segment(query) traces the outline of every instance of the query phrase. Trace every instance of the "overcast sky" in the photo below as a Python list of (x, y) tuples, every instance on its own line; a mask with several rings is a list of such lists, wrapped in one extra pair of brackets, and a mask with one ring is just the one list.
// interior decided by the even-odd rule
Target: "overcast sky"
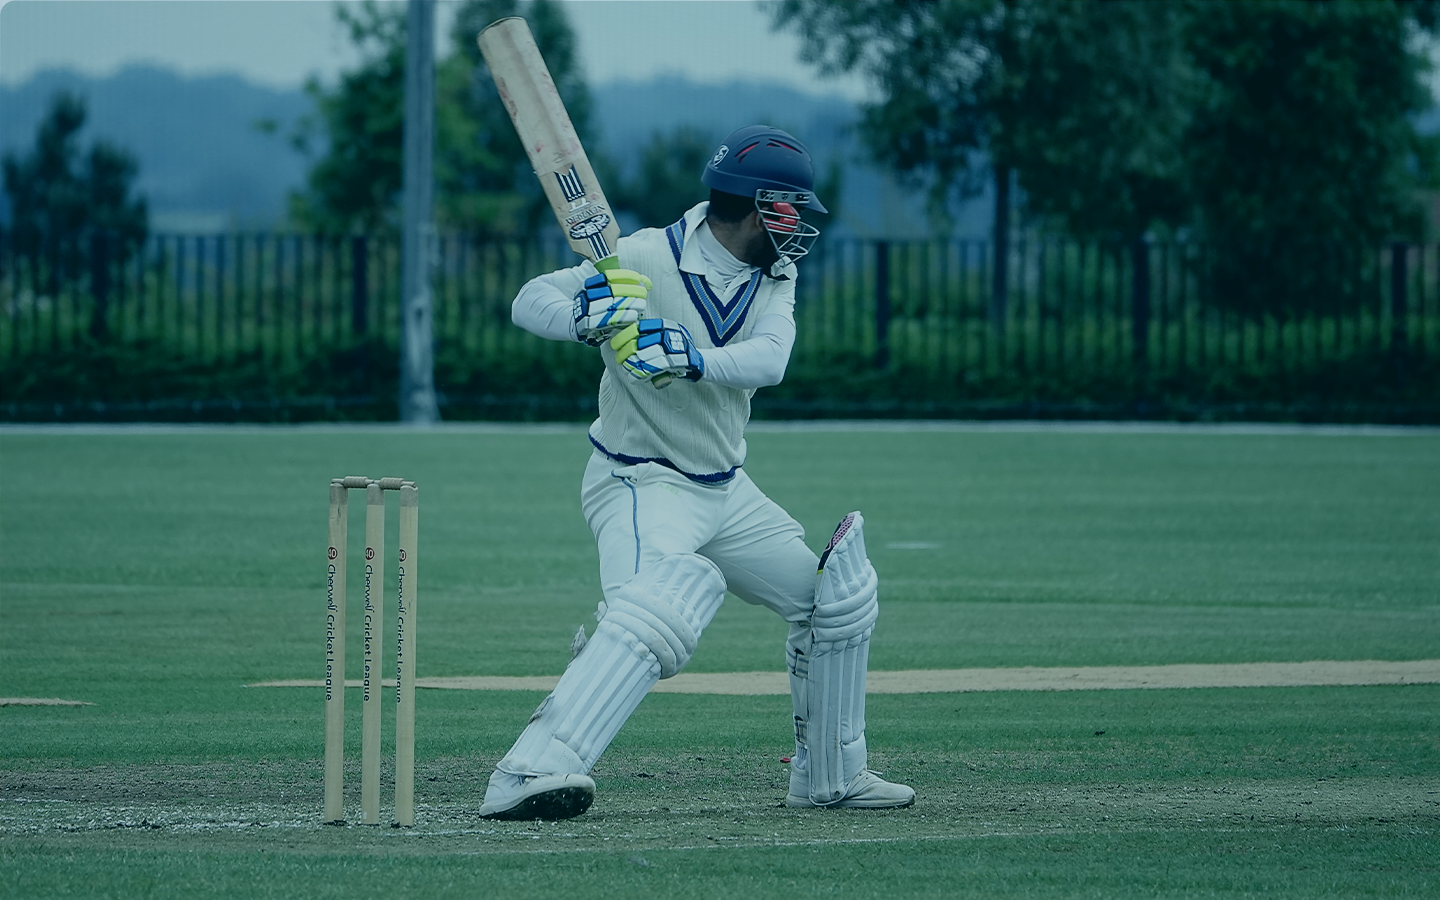
[[(270, 87), (298, 87), (312, 72), (327, 80), (356, 60), (335, 24), (333, 0), (0, 0), (0, 83), (15, 85), (43, 68), (64, 67), (103, 76), (129, 63), (153, 63), (191, 74), (235, 73)], [(778, 81), (803, 92), (863, 97), (865, 88), (857, 78), (822, 82), (813, 69), (798, 62), (798, 37), (771, 32), (768, 14), (753, 0), (564, 0), (591, 84), (638, 80), (674, 73), (698, 82)], [(438, 29), (446, 29), (456, 2), (439, 0)]]

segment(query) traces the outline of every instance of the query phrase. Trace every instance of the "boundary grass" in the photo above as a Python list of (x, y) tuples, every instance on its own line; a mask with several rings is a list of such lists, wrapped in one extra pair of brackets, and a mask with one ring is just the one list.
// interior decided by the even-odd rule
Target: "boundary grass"
[[(599, 765), (600, 800), (583, 818), (554, 825), (484, 822), (475, 815), (487, 775), (541, 697), (542, 691), (428, 691), (421, 695), (417, 777), (421, 829), (320, 826), (322, 706), (319, 689), (245, 690), (242, 685), (289, 672), (320, 676), (324, 486), (334, 474), (404, 472), (423, 485), (420, 673), (547, 678), (563, 668), (577, 623), (593, 621), (595, 558), (574, 497), (587, 448), (579, 429), (364, 428), (0, 431), (0, 694), (83, 699), (94, 706), (0, 708), (0, 894), (6, 897), (339, 896), (373, 891), (431, 897), (627, 896), (1142, 897), (1434, 897), (1440, 890), (1440, 685), (1409, 685), (875, 694), (867, 712), (873, 765), (920, 790), (916, 808), (877, 814), (784, 809), (791, 714), (784, 695), (659, 694), (647, 699)], [(750, 474), (818, 537), (850, 508), (864, 509), (883, 596), (871, 665), (877, 670), (1145, 667), (1432, 659), (1440, 640), (1434, 553), (1440, 526), (1440, 438), (1429, 432), (1179, 429), (1089, 431), (1079, 428), (754, 429)], [(784, 631), (767, 612), (731, 601), (722, 608), (690, 666), (695, 675), (778, 670)], [(347, 745), (359, 746), (359, 715), (349, 716)]]

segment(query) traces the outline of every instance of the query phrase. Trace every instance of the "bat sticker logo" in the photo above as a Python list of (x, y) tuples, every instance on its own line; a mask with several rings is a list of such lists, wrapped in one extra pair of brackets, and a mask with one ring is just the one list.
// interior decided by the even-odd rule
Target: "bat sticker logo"
[(338, 550), (334, 547), (330, 547), (328, 550), (328, 555), (329, 559), (333, 560), (338, 557)]
[(563, 173), (557, 172), (553, 174), (559, 185), (565, 200), (573, 206), (583, 202), (586, 195), (586, 189), (574, 166), (570, 166), (568, 172)]
[(374, 548), (367, 547), (365, 553), (365, 557), (367, 561), (375, 559), (375, 553)]
[(600, 233), (610, 224), (611, 220), (607, 214), (599, 213), (576, 222), (569, 223), (568, 234), (575, 239), (584, 239)]

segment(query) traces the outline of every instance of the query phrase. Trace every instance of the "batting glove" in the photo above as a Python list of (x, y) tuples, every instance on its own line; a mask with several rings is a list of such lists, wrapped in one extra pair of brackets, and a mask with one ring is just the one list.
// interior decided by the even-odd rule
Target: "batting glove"
[(644, 312), (648, 290), (653, 285), (649, 278), (635, 271), (617, 268), (588, 277), (574, 299), (574, 320), (577, 339), (591, 346), (599, 346), (604, 340), (625, 327), (639, 321)]
[(687, 329), (679, 323), (669, 319), (651, 318), (640, 320), (612, 338), (611, 345), (622, 368), (637, 379), (651, 379), (659, 386), (673, 376), (678, 376), (696, 382), (704, 375), (704, 362)]

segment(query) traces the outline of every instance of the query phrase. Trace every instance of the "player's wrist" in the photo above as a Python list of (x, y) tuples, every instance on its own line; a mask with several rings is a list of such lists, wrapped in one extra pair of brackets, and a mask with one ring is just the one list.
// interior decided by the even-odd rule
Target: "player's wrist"
[(705, 362), (702, 351), (692, 346), (692, 351), (689, 356), (688, 365), (682, 376), (687, 380), (693, 382), (697, 382), (704, 377), (705, 369)]

